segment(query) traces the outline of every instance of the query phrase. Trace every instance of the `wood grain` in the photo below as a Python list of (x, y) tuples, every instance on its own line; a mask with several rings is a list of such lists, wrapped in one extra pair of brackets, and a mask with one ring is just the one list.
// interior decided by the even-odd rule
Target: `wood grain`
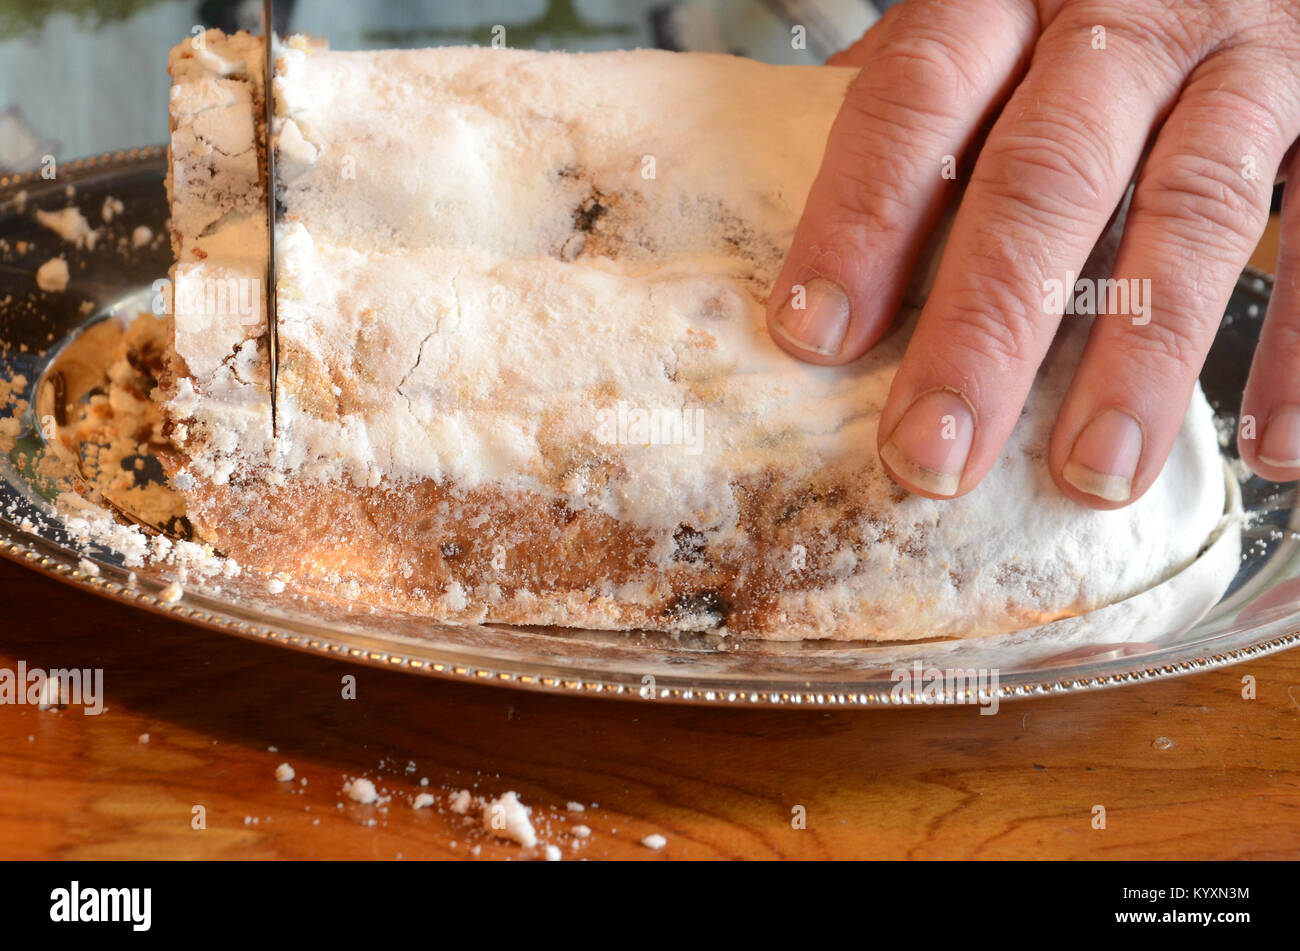
[[(485, 795), (516, 790), (567, 858), (1300, 858), (1300, 650), (1191, 677), (1096, 693), (1003, 705), (997, 716), (979, 716), (973, 708), (819, 712), (698, 709), (528, 694), (350, 666), (207, 632), (98, 599), (0, 561), (0, 667), (103, 667), (108, 710), (98, 717), (0, 705), (0, 858), (451, 858), (534, 857), (534, 853), (474, 831), (445, 810), (447, 788), (476, 786)], [(367, 774), (393, 793), (386, 812), (343, 799), (345, 777)], [(409, 807), (425, 776), (444, 811)], [(308, 784), (276, 782), (274, 769), (286, 760)], [(580, 821), (593, 829), (587, 844), (574, 853), (570, 829)], [(639, 842), (650, 832), (666, 835), (668, 847), (653, 853)], [(342, 699), (342, 678), (356, 676), (357, 699)], [(206, 830), (191, 828), (193, 806), (206, 809)], [(806, 809), (806, 829), (791, 828), (795, 806)], [(1246, 674), (1256, 679), (1256, 699), (1241, 696)], [(1106, 829), (1092, 828), (1095, 805), (1106, 809)], [(588, 804), (581, 817), (565, 812), (570, 799)], [(1270, 249), (1256, 263), (1271, 266)]]
[[(409, 806), (425, 776), (445, 810), (445, 787), (473, 786), (490, 795), (515, 789), (568, 858), (735, 858), (1298, 857), (1300, 848), (1300, 651), (1205, 674), (1099, 693), (1007, 704), (993, 717), (965, 708), (849, 712), (716, 710), (528, 694), (357, 667), (210, 633), (102, 600), (0, 562), (0, 667), (103, 667), (107, 708), (101, 716), (0, 705), (0, 856), (7, 858), (463, 858), (477, 844), (482, 858), (533, 857), (535, 853), (467, 828), (460, 816)], [(346, 776), (368, 775), (394, 795), (386, 811), (345, 800), (340, 791)], [(594, 830), (585, 847), (572, 852), (570, 828), (581, 821)], [(286, 760), (308, 784), (276, 782), (274, 769)], [(639, 840), (656, 831), (669, 839), (663, 852), (651, 852)], [(194, 805), (206, 807), (206, 830), (190, 828)], [(357, 678), (356, 700), (341, 697), (345, 673)], [(1241, 679), (1256, 677), (1257, 698), (1243, 700)], [(1093, 829), (1093, 806), (1106, 807), (1106, 829)], [(806, 830), (792, 829), (793, 807), (806, 809)], [(582, 817), (565, 812), (570, 799), (588, 804)]]

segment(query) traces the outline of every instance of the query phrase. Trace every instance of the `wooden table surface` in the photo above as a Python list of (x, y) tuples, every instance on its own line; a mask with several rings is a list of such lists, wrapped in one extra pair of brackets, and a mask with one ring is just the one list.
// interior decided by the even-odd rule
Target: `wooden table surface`
[[(447, 809), (448, 790), (465, 787), (492, 797), (513, 789), (533, 811), (543, 839), (560, 846), (565, 858), (1231, 858), (1300, 857), (1300, 650), (1198, 675), (1073, 696), (1004, 704), (996, 716), (980, 716), (974, 707), (857, 711), (703, 709), (523, 693), (353, 666), (204, 631), (105, 601), (0, 560), (0, 668), (103, 668), (106, 709), (100, 716), (0, 704), (0, 858), (532, 858), (538, 853), (492, 838)], [(370, 777), (392, 799), (385, 805), (361, 805), (342, 796), (343, 782), (354, 775)], [(410, 800), (422, 790), (435, 793), (435, 806), (414, 810)], [(297, 771), (293, 783), (277, 782), (274, 771), (284, 761)], [(668, 840), (663, 851), (651, 851), (640, 840), (656, 832)], [(575, 851), (573, 827), (581, 822), (593, 830)], [(345, 675), (356, 677), (356, 699), (343, 699)], [(1245, 676), (1254, 677), (1254, 699), (1242, 697)], [(566, 810), (570, 800), (586, 804), (581, 816)], [(1097, 805), (1105, 808), (1105, 829), (1096, 828)], [(801, 806), (806, 828), (793, 828)], [(205, 828), (193, 828), (200, 806)]]
[[(858, 857), (1300, 857), (1300, 650), (1190, 677), (1074, 696), (1003, 704), (996, 716), (980, 716), (973, 707), (831, 712), (705, 709), (525, 693), (355, 666), (211, 633), (97, 598), (0, 561), (0, 668), (104, 668), (105, 711), (97, 716), (0, 705), (0, 857), (422, 858), (464, 856), (525, 858), (535, 853), (471, 830), (446, 808), (449, 788), (472, 787), (491, 796), (514, 789), (567, 857), (609, 858)], [(393, 796), (386, 810), (349, 801), (340, 792), (346, 776), (367, 775)], [(410, 808), (422, 777), (438, 797), (435, 808)], [(308, 784), (277, 782), (273, 771), (286, 760)], [(570, 828), (582, 821), (593, 833), (576, 853)], [(669, 840), (660, 853), (639, 844), (651, 832)], [(343, 676), (356, 676), (356, 699), (342, 699)], [(1256, 699), (1242, 698), (1244, 675), (1255, 677)], [(206, 830), (192, 829), (194, 806), (204, 806)], [(806, 829), (791, 828), (794, 807), (804, 807)], [(1093, 829), (1097, 805), (1106, 809), (1106, 829)], [(580, 817), (565, 811), (569, 800), (588, 806)]]

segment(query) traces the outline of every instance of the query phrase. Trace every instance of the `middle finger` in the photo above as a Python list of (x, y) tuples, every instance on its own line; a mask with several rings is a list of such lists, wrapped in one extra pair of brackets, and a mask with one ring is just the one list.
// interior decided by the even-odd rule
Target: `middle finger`
[(882, 461), (902, 486), (934, 498), (951, 497), (969, 492), (994, 464), (1015, 423), (1061, 315), (1044, 310), (1045, 282), (1079, 272), (1125, 191), (1143, 151), (1150, 130), (1168, 110), (1199, 55), (1147, 28), (1106, 27), (1104, 48), (1097, 48), (1095, 27), (1109, 4), (1068, 6), (1044, 31), (1027, 75), (1006, 106), (976, 164), (931, 292), (882, 413), (878, 439)]

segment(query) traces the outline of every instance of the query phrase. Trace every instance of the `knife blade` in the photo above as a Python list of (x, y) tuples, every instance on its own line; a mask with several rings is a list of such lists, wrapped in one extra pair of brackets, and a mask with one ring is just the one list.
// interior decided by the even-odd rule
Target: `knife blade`
[(275, 230), (276, 208), (276, 172), (272, 133), (273, 105), (272, 85), (273, 81), (273, 0), (263, 0), (264, 56), (264, 149), (266, 158), (267, 260), (265, 275), (265, 297), (266, 325), (268, 337), (269, 379), (272, 428), (273, 437), (278, 436), (278, 371), (279, 355), (276, 286)]

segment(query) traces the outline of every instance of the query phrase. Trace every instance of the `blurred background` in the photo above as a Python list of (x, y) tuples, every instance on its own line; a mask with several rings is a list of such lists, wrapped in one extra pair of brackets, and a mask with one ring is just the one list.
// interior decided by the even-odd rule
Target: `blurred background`
[[(261, 0), (0, 0), (0, 173), (32, 170), (47, 153), (60, 161), (135, 146), (161, 144), (167, 139), (167, 51), (198, 26), (260, 31)], [(390, 0), (365, 4), (349, 0), (275, 0), (276, 30), (321, 35), (336, 49), (489, 44), (496, 24), (506, 27), (506, 45), (518, 48), (585, 50), (646, 47), (733, 53), (776, 63), (817, 63), (856, 40), (893, 0), (463, 0)], [(806, 27), (806, 48), (794, 48), (791, 30), (794, 23)]]

